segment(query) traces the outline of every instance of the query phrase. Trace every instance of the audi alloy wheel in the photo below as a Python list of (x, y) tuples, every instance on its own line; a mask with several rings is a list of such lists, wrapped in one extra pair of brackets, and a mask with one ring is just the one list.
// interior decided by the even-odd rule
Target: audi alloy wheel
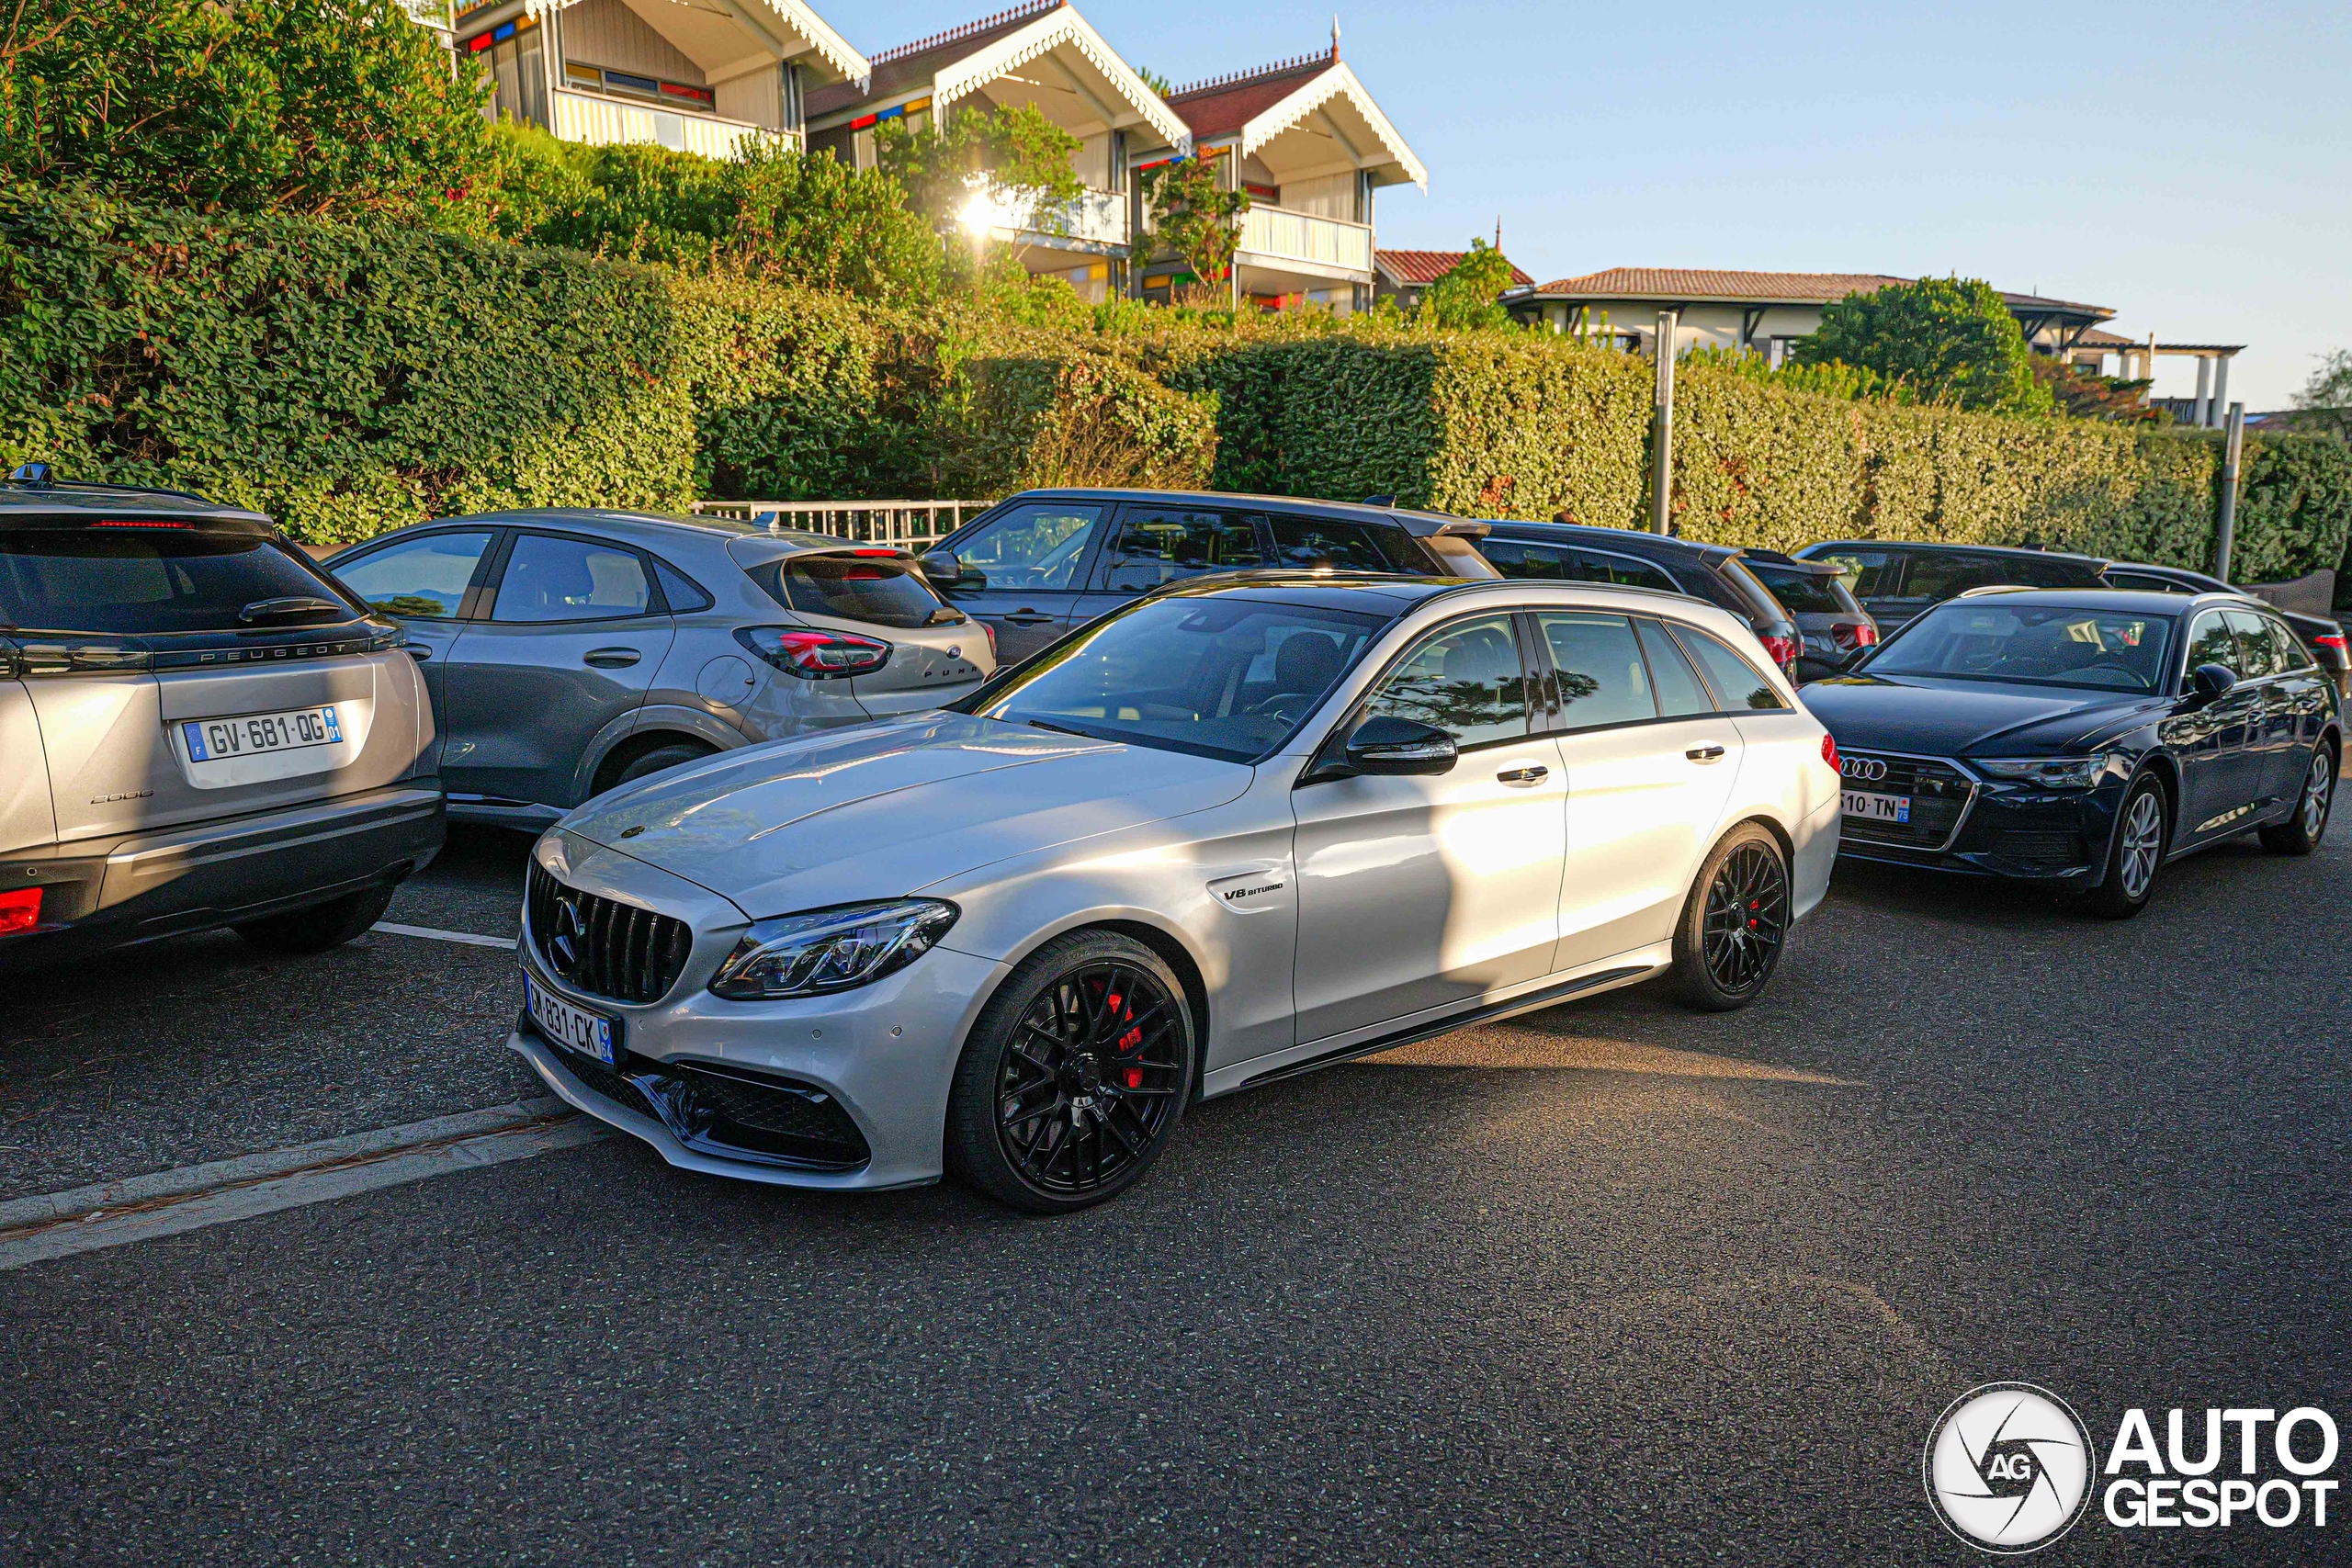
[(2314, 852), (2323, 839), (2331, 812), (2337, 774), (2335, 755), (2324, 740), (2314, 747), (2292, 815), (2284, 821), (2260, 829), (2260, 839), (2266, 849), (2278, 853), (2307, 855)]
[(2169, 809), (2163, 788), (2153, 776), (2143, 776), (2130, 788), (2119, 815), (2101, 883), (2085, 898), (2086, 908), (2103, 918), (2120, 919), (2136, 916), (2149, 900), (2169, 841)]

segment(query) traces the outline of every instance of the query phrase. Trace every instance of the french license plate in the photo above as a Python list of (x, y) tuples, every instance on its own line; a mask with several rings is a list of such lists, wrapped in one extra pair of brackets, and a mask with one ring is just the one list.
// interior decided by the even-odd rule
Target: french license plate
[(526, 973), (524, 976), (526, 1010), (538, 1028), (556, 1044), (609, 1066), (616, 1065), (616, 1025), (612, 1020), (594, 1014), (545, 990)]
[(1907, 824), (1910, 818), (1911, 797), (1845, 790), (1842, 807), (1844, 816), (1870, 820)]
[(338, 743), (344, 739), (334, 705), (182, 722), (182, 728), (191, 761), (203, 762)]

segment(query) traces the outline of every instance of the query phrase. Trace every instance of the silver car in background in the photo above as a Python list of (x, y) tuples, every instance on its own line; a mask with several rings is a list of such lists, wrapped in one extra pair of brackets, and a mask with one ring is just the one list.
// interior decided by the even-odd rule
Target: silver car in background
[(1668, 973), (1678, 994), (1705, 1010), (1745, 1007), (1770, 983), (1793, 924), (1822, 898), (1838, 849), (1841, 785), (1827, 738), (1738, 619), (1688, 597), (1604, 586), (1275, 572), (1203, 578), (1098, 617), (944, 710), (710, 759), (599, 797), (539, 839), (526, 876), (523, 1015), (510, 1042), (569, 1102), (649, 1142), (675, 1166), (765, 1181), (836, 1189), (902, 1187), (953, 1172), (1012, 1206), (1051, 1213), (1102, 1201), (1136, 1180), (1163, 1148), (1185, 1105), (1450, 1030)]
[(361, 934), (381, 916), (398, 882), (433, 859), (444, 838), (443, 794), (432, 770), (433, 716), (399, 628), (354, 602), (261, 515), (185, 493), (53, 482), (38, 464), (0, 488), (0, 965), (227, 926), (275, 953), (316, 953)]
[(442, 730), (437, 760), (453, 816), (537, 829), (602, 791), (720, 750), (933, 708), (972, 692), (997, 666), (989, 631), (939, 598), (906, 550), (729, 521), (590, 509), (537, 509), (446, 519), (397, 530), (331, 556), (327, 568), (378, 611), (399, 619), (424, 670)]

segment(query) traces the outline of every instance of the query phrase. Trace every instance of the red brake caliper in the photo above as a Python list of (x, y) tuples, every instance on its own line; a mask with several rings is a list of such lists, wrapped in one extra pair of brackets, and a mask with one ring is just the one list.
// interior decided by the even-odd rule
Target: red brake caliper
[[(1115, 1049), (1123, 1053), (1136, 1049), (1141, 1042), (1141, 1031), (1138, 1025), (1128, 1031), (1116, 1041)], [(1131, 1089), (1141, 1089), (1143, 1082), (1142, 1070), (1136, 1066), (1125, 1069), (1125, 1087)], [(1124, 998), (1114, 991), (1108, 998), (1108, 1005), (1114, 1014), (1119, 1014)]]

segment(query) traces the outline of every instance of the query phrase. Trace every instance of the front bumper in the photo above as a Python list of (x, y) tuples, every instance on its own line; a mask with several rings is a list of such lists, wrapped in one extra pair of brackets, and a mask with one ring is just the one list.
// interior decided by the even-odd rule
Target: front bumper
[(721, 999), (704, 987), (743, 928), (712, 929), (712, 896), (685, 883), (662, 897), (669, 874), (608, 852), (582, 855), (565, 867), (567, 884), (684, 918), (696, 928), (693, 955), (665, 997), (649, 1006), (630, 1006), (576, 990), (550, 976), (527, 929), (519, 954), (535, 985), (616, 1023), (624, 1073), (707, 1082), (713, 1072), (784, 1088), (854, 1124), (864, 1159), (796, 1157), (794, 1144), (744, 1139), (739, 1131), (698, 1114), (692, 1097), (616, 1090), (615, 1074), (556, 1048), (525, 1019), (506, 1042), (562, 1098), (579, 1110), (641, 1139), (678, 1168), (777, 1185), (837, 1190), (887, 1189), (934, 1181), (942, 1176), (944, 1120), (956, 1066), (974, 1019), (1010, 966), (940, 946), (874, 985), (828, 996), (760, 1002)]
[(1935, 849), (1890, 843), (1872, 836), (1869, 826), (1848, 822), (1840, 853), (1853, 859), (2090, 888), (2103, 880), (2109, 844), (2130, 780), (2109, 778), (2091, 790), (2048, 790), (2023, 782), (1980, 780), (1948, 844)]

